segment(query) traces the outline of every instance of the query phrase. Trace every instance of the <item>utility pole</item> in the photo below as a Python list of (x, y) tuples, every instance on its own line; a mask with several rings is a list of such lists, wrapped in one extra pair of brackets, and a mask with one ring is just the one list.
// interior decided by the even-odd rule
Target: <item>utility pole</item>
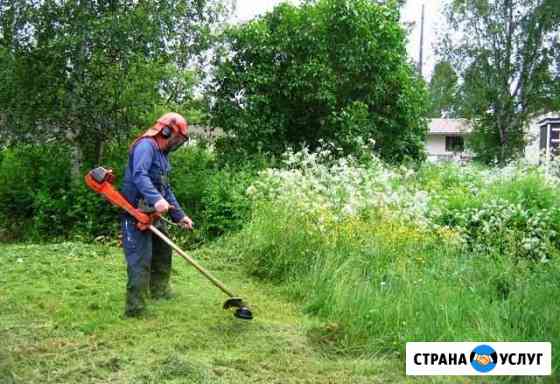
[(418, 68), (417, 69), (420, 76), (421, 77), (423, 77), (423, 54), (424, 32), (424, 28), (425, 20), (424, 16), (425, 12), (425, 4), (422, 4), (421, 19), (420, 43), (419, 54)]

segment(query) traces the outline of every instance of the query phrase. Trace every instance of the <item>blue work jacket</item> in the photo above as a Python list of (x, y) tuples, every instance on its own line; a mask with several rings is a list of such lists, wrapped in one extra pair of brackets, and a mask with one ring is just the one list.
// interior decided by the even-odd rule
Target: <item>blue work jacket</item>
[(147, 137), (139, 140), (130, 151), (122, 188), (123, 194), (134, 207), (138, 207), (139, 200), (143, 198), (148, 205), (152, 206), (163, 197), (170, 204), (176, 208), (169, 211), (170, 215), (174, 222), (179, 222), (185, 215), (178, 202), (174, 194), (168, 181), (171, 168), (167, 154), (160, 150), (156, 142), (153, 138)]

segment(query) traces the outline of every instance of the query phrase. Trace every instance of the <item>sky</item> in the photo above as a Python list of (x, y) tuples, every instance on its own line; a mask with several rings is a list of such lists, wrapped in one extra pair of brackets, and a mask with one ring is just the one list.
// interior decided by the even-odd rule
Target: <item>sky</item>
[[(425, 4), (424, 50), (424, 62), (423, 73), (426, 79), (429, 79), (434, 66), (437, 60), (435, 56), (433, 46), (437, 41), (437, 33), (443, 26), (443, 17), (441, 13), (443, 0), (408, 0), (402, 12), (402, 18), (404, 22), (416, 22), (409, 36), (409, 42), (407, 48), (410, 56), (417, 63), (419, 55), (420, 25), (422, 4)], [(284, 0), (237, 0), (237, 3), (234, 21), (241, 22), (249, 20), (258, 15), (265, 13)], [(287, 0), (293, 4), (298, 4), (300, 0)]]

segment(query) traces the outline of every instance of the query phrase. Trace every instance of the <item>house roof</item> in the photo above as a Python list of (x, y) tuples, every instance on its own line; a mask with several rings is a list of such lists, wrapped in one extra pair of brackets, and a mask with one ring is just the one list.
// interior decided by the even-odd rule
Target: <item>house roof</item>
[(539, 121), (538, 122), (539, 125), (551, 124), (555, 124), (560, 123), (560, 116), (556, 116), (558, 117), (546, 117)]
[(438, 119), (431, 119), (428, 124), (429, 130), (429, 134), (461, 134), (470, 133), (472, 130), (472, 126), (468, 119), (444, 119), (440, 118)]

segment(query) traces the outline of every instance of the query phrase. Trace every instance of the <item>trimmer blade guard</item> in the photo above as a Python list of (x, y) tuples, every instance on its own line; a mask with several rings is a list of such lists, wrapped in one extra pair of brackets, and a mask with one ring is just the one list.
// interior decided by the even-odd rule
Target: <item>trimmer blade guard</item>
[(237, 297), (232, 297), (225, 301), (223, 305), (223, 309), (226, 310), (233, 307), (237, 308), (241, 308), (243, 305), (243, 301), (241, 298)]
[(244, 303), (242, 299), (237, 297), (233, 297), (225, 301), (223, 307), (226, 310), (230, 308), (237, 308), (234, 314), (235, 317), (240, 319), (249, 320), (253, 319), (252, 313), (245, 303)]

